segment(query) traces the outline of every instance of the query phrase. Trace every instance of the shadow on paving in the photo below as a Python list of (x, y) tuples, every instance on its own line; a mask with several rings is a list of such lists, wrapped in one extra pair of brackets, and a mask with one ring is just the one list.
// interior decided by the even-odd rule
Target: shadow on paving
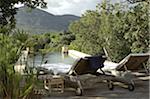
[(65, 92), (61, 94), (57, 93), (54, 93), (47, 97), (43, 97), (42, 99), (149, 99), (149, 80), (144, 81), (140, 80), (141, 81), (136, 81), (135, 84), (135, 89), (134, 91), (130, 91), (126, 88), (124, 88), (120, 85), (114, 86), (114, 90), (112, 90), (112, 91), (108, 89), (106, 84), (102, 83), (98, 83), (92, 84), (94, 85), (90, 88), (84, 88), (84, 91), (83, 96), (75, 96), (75, 92), (73, 91), (65, 90)]

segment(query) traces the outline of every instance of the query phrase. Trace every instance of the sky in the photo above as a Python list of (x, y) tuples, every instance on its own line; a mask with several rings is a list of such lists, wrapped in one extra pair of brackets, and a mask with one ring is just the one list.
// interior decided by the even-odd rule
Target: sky
[[(55, 15), (59, 15), (70, 14), (78, 16), (80, 16), (87, 10), (92, 10), (96, 9), (96, 6), (97, 4), (102, 2), (104, 0), (45, 0), (47, 3), (47, 7), (49, 8), (45, 9), (41, 9), (44, 10)], [(110, 0), (113, 2), (120, 2), (120, 0)], [(19, 4), (18, 6), (20, 6)]]
[[(96, 6), (97, 4), (102, 2), (104, 0), (45, 0), (47, 3), (48, 8), (46, 9), (45, 10), (51, 13), (56, 15), (71, 14), (75, 15), (80, 16), (87, 10), (92, 10), (96, 9)], [(109, 0), (114, 3), (115, 2), (120, 2), (125, 0)]]
[(101, 2), (103, 0), (45, 0), (47, 3), (47, 7), (49, 8), (45, 9), (45, 10), (51, 13), (56, 15), (71, 14), (79, 16), (81, 16), (81, 14), (82, 14), (87, 10), (91, 9), (95, 9), (97, 4)]

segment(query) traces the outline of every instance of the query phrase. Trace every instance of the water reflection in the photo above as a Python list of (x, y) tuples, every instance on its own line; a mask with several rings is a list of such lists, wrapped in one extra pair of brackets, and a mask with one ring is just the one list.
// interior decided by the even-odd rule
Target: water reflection
[(41, 66), (39, 67), (43, 67), (50, 70), (53, 70), (55, 74), (62, 72), (64, 73), (68, 72), (75, 60), (76, 59), (74, 59), (71, 57), (65, 54), (63, 54), (60, 52), (56, 52), (54, 53), (50, 53), (44, 56), (43, 61), (42, 60), (42, 56), (40, 55), (36, 55), (34, 58), (30, 59), (30, 65), (31, 63), (33, 67), (33, 65), (36, 67)]

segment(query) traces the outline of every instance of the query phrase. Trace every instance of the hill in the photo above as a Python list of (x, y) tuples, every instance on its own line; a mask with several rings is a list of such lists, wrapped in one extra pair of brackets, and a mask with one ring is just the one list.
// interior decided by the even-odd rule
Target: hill
[(15, 16), (17, 24), (16, 27), (17, 28), (32, 32), (33, 33), (41, 33), (53, 31), (62, 31), (67, 30), (68, 27), (71, 22), (79, 19), (80, 17), (72, 15), (54, 15), (42, 10), (38, 9), (39, 8), (32, 9), (32, 10), (26, 7), (20, 7), (18, 10), (17, 15)]

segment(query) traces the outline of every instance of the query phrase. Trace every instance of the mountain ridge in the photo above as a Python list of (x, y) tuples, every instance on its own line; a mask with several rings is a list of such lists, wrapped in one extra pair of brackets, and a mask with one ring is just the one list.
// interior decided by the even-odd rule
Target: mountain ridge
[(73, 15), (68, 14), (64, 15), (55, 15), (42, 10), (37, 8), (30, 10), (29, 8), (25, 7), (22, 7), (18, 8), (18, 9), (16, 17), (15, 15), (16, 21), (16, 28), (22, 29), (26, 31), (28, 31), (34, 33), (42, 33), (56, 31), (56, 32), (59, 31), (63, 31), (67, 30), (68, 27), (70, 23), (74, 21), (79, 19), (80, 17)]

